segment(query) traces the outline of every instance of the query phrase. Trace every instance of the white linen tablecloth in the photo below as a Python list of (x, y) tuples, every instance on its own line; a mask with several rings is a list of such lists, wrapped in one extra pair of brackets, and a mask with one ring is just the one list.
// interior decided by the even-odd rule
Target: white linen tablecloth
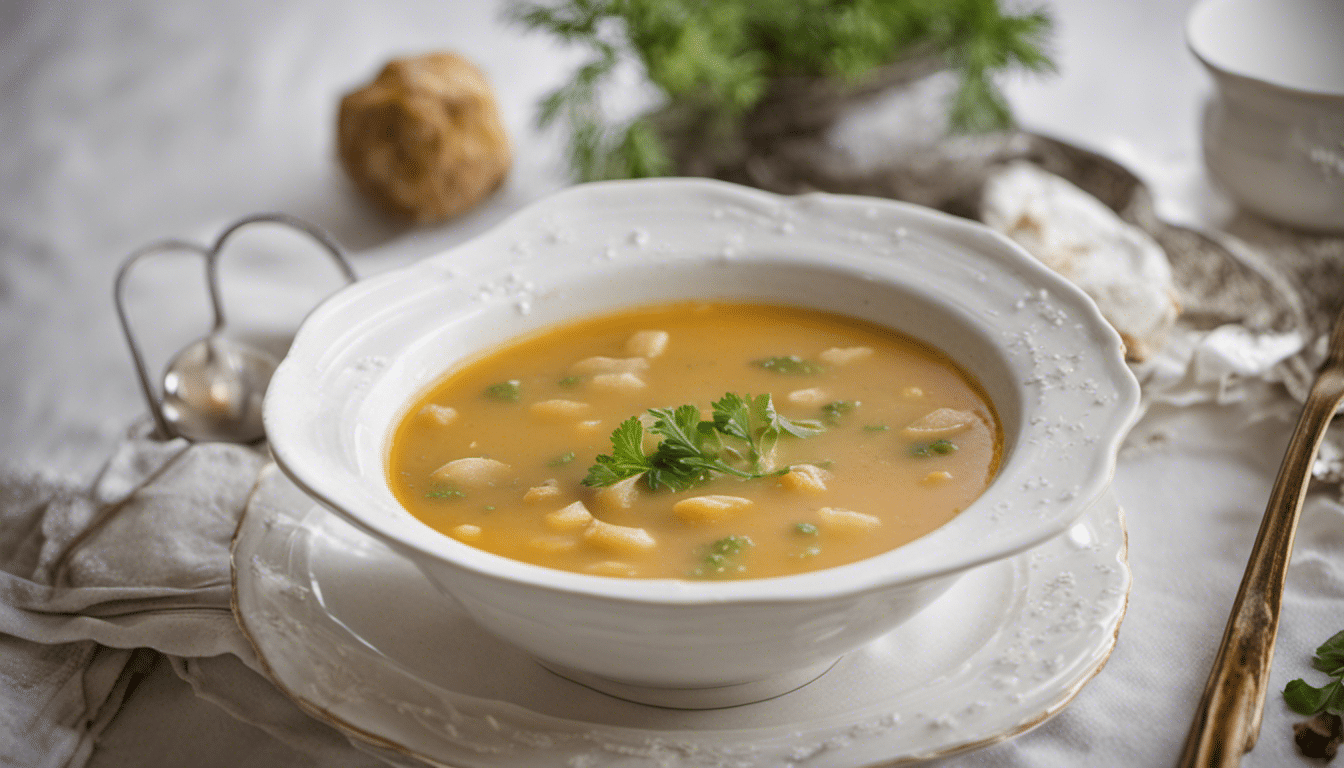
[[(87, 485), (143, 406), (111, 307), (111, 279), (122, 257), (137, 245), (166, 235), (207, 241), (227, 222), (248, 213), (279, 209), (324, 226), (354, 251), (356, 270), (366, 275), (429, 254), (476, 235), (518, 207), (566, 184), (559, 141), (533, 129), (536, 99), (563, 80), (582, 56), (503, 24), (498, 3), (467, 0), (298, 0), (174, 3), (11, 0), (0, 4), (0, 381), (0, 490), (35, 481), (72, 488)], [(1166, 766), (1175, 758), (1201, 689), (1291, 424), (1282, 414), (1247, 424), (1245, 407), (1210, 405), (1155, 408), (1129, 445), (1116, 478), (1117, 495), (1127, 511), (1135, 590), (1111, 663), (1066, 711), (1036, 731), (999, 746), (941, 762), (957, 766)], [(1208, 83), (1182, 44), (1182, 21), (1189, 2), (1056, 0), (1058, 76), (1010, 81), (1009, 95), (1024, 125), (1099, 149), (1140, 173), (1156, 192), (1160, 213), (1180, 222), (1215, 223), (1228, 208), (1201, 172), (1196, 125)], [(477, 210), (446, 226), (411, 231), (370, 211), (334, 163), (333, 130), (336, 100), (392, 56), (434, 49), (453, 49), (479, 64), (493, 83), (516, 151), (516, 164), (506, 186)], [(352, 751), (346, 759), (280, 742), (199, 697), (162, 663), (113, 696), (126, 698), (96, 743), (87, 743), (93, 767), (368, 765), (369, 757)], [(1344, 624), (1344, 510), (1320, 497), (1307, 510), (1290, 579), (1263, 734), (1246, 766), (1308, 765), (1292, 751), (1289, 714), (1277, 693), (1288, 679), (1310, 673), (1310, 650)], [(167, 258), (137, 273), (128, 295), (153, 368), (206, 327), (198, 263)], [(293, 264), (243, 250), (225, 266), (234, 314), (269, 308), (252, 321), (271, 327), (291, 325), (330, 284), (310, 261)], [(118, 682), (93, 675), (89, 695), (106, 695)]]

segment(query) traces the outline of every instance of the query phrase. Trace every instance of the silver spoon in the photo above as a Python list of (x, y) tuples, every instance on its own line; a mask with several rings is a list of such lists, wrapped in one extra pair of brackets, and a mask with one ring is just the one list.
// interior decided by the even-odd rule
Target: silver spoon
[(251, 443), (264, 437), (261, 414), (263, 396), (278, 362), (274, 356), (255, 346), (213, 332), (180, 351), (168, 365), (162, 381), (163, 394), (161, 406), (163, 417), (173, 432), (194, 441)]
[[(114, 296), (117, 312), (138, 376), (159, 436), (165, 438), (181, 436), (193, 441), (252, 443), (264, 437), (261, 415), (262, 399), (279, 359), (260, 347), (225, 334), (226, 323), (218, 283), (218, 259), (228, 239), (241, 228), (256, 223), (273, 223), (294, 228), (313, 238), (328, 251), (346, 281), (353, 282), (357, 279), (337, 243), (321, 229), (286, 214), (261, 214), (249, 216), (229, 226), (209, 249), (182, 240), (166, 240), (149, 245), (131, 254), (121, 267), (115, 279)], [(162, 398), (156, 393), (128, 320), (123, 301), (124, 285), (132, 266), (149, 254), (185, 250), (201, 254), (206, 261), (207, 281), (214, 319), (210, 333), (185, 348), (171, 359), (162, 378)]]

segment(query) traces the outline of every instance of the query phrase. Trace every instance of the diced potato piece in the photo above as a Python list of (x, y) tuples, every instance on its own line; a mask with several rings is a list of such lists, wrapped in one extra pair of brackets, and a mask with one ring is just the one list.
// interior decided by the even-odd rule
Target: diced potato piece
[(536, 503), (544, 501), (548, 501), (559, 498), (562, 494), (558, 481), (552, 477), (541, 484), (528, 489), (523, 498), (524, 503)]
[(629, 354), (645, 358), (655, 358), (664, 353), (670, 335), (665, 331), (657, 330), (642, 330), (631, 335), (626, 344), (626, 350)]
[(577, 547), (579, 542), (574, 536), (563, 536), (554, 535), (550, 536), (537, 536), (529, 539), (528, 546), (535, 550), (546, 553), (558, 553), (571, 551)]
[(449, 534), (453, 537), (464, 542), (472, 542), (480, 539), (482, 535), (482, 530), (479, 526), (468, 524), (461, 524), (450, 529)]
[(953, 479), (953, 475), (950, 472), (943, 470), (929, 472), (922, 481), (926, 485), (941, 485)]
[(949, 408), (939, 408), (913, 421), (902, 430), (902, 434), (908, 437), (924, 438), (952, 434), (965, 429), (975, 423), (978, 418), (972, 413)]
[(421, 409), (420, 414), (432, 421), (442, 426), (448, 426), (457, 420), (459, 414), (457, 410), (450, 406), (443, 406), (435, 404), (428, 404)]
[(824, 507), (817, 511), (818, 522), (824, 529), (838, 532), (855, 533), (869, 531), (881, 526), (882, 522), (880, 518), (870, 514), (834, 507)]
[(557, 421), (576, 419), (588, 411), (591, 406), (587, 403), (565, 399), (553, 399), (532, 403), (528, 408), (530, 413), (543, 419)]
[(617, 561), (608, 560), (590, 564), (584, 568), (585, 572), (595, 575), (622, 577), (628, 577), (633, 576), (637, 573), (637, 569), (633, 565)]
[(622, 373), (607, 373), (595, 375), (591, 380), (591, 385), (595, 388), (612, 392), (631, 392), (643, 389), (646, 385), (643, 379), (633, 373), (626, 372)]
[(859, 347), (831, 348), (820, 353), (819, 358), (826, 363), (837, 366), (859, 362), (867, 359), (873, 355), (873, 348), (865, 346), (857, 346)]
[(578, 361), (570, 366), (569, 371), (572, 374), (585, 376), (603, 374), (638, 373), (648, 369), (650, 363), (643, 357), (615, 358), (600, 356), (594, 356)]
[(460, 488), (477, 488), (490, 486), (506, 477), (511, 469), (510, 465), (491, 459), (479, 457), (469, 457), (448, 462), (432, 473), (431, 478), (436, 481), (449, 482)]
[(753, 505), (752, 499), (727, 495), (705, 495), (688, 498), (677, 502), (673, 505), (673, 514), (688, 522), (711, 522), (721, 520)]
[(901, 396), (907, 399), (916, 399), (921, 398), (925, 395), (921, 388), (914, 386), (909, 386), (902, 389)]
[(594, 500), (599, 510), (603, 512), (630, 508), (639, 493), (636, 485), (643, 475), (636, 475), (599, 489), (594, 493)]
[(593, 519), (583, 533), (584, 539), (595, 546), (611, 551), (623, 553), (637, 553), (651, 550), (656, 544), (655, 540), (645, 529), (611, 524), (595, 519)]
[(789, 472), (781, 476), (779, 481), (782, 487), (788, 490), (813, 495), (819, 494), (827, 490), (825, 480), (829, 477), (830, 473), (820, 467), (808, 464), (791, 465)]
[(787, 398), (789, 402), (801, 405), (822, 405), (829, 401), (830, 399), (826, 392), (819, 388), (809, 388), (792, 391), (788, 393)]
[(581, 433), (590, 434), (598, 432), (601, 428), (602, 423), (601, 420), (586, 420), (579, 422), (576, 426), (576, 430)]
[(594, 518), (582, 501), (576, 501), (559, 510), (550, 513), (544, 516), (544, 522), (549, 528), (559, 531), (569, 531), (576, 530), (586, 527)]

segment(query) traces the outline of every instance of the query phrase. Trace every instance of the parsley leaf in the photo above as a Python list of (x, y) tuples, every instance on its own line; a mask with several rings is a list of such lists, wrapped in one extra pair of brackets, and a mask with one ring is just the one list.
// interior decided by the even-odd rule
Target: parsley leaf
[(439, 499), (460, 498), (465, 497), (465, 493), (460, 490), (453, 488), (436, 488), (426, 493), (424, 498), (431, 499)]
[(642, 425), (637, 417), (631, 417), (619, 425), (611, 434), (612, 451), (611, 455), (600, 455), (596, 457), (594, 465), (590, 467), (587, 477), (582, 481), (584, 485), (595, 487), (607, 486), (629, 477), (644, 473), (653, 468), (649, 458), (644, 455), (642, 445), (644, 430)]
[(754, 542), (748, 537), (743, 535), (729, 535), (712, 543), (707, 547), (700, 564), (690, 574), (695, 577), (711, 577), (742, 574), (746, 570), (737, 557), (747, 549), (754, 546)]
[(1282, 692), (1286, 702), (1296, 713), (1307, 716), (1325, 712), (1337, 715), (1344, 715), (1344, 630), (1330, 638), (1317, 649), (1313, 662), (1313, 667), (1335, 679), (1323, 686), (1313, 687), (1300, 678), (1290, 681)]
[(715, 428), (723, 434), (744, 441), (748, 450), (744, 458), (753, 471), (759, 473), (772, 454), (778, 440), (784, 433), (796, 437), (808, 437), (824, 431), (820, 425), (811, 421), (794, 421), (777, 413), (769, 393), (753, 397), (728, 393), (712, 404)]
[(926, 458), (938, 455), (948, 455), (957, 451), (959, 447), (954, 443), (945, 439), (940, 439), (927, 444), (917, 444), (911, 447), (911, 455), (922, 458)]
[(547, 467), (557, 468), (567, 465), (576, 459), (576, 455), (573, 451), (569, 451), (554, 458), (547, 462)]
[(825, 405), (821, 408), (823, 415), (822, 421), (829, 426), (839, 426), (842, 416), (854, 410), (861, 404), (857, 401), (834, 401)]
[(1331, 676), (1344, 677), (1344, 630), (1333, 636), (1317, 649), (1313, 664), (1315, 668)]
[(1336, 714), (1344, 714), (1344, 685), (1337, 679), (1322, 687), (1314, 687), (1306, 683), (1304, 679), (1299, 678), (1289, 682), (1282, 693), (1289, 707), (1299, 714), (1309, 716), (1324, 712)]
[(497, 383), (488, 386), (484, 391), (485, 396), (491, 399), (507, 402), (517, 402), (521, 396), (521, 382), (515, 379)]
[(746, 548), (755, 545), (749, 537), (740, 535), (730, 535), (716, 541), (710, 545), (710, 552), (714, 554), (727, 555), (738, 554)]
[(754, 365), (769, 371), (787, 375), (813, 375), (821, 373), (826, 370), (825, 366), (815, 362), (804, 359), (795, 355), (764, 358), (752, 362)]

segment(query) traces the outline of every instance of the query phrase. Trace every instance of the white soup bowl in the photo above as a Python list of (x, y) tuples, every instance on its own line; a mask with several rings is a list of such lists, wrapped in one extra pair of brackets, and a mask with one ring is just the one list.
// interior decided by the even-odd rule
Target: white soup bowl
[[(1068, 529), (1110, 483), (1119, 443), (1137, 413), (1138, 386), (1124, 363), (1121, 341), (1085, 295), (1007, 240), (976, 224), (911, 205), (873, 199), (816, 194), (787, 198), (717, 181), (673, 179), (581, 185), (540, 201), (469, 244), (343, 289), (310, 314), (271, 383), (263, 414), (277, 465), (306, 493), (412, 561), (484, 628), (571, 678), (619, 696), (668, 706), (701, 707), (737, 704), (782, 693), (817, 676), (843, 654), (885, 633), (933, 601), (965, 571), (1038, 545)], [(787, 304), (840, 313), (898, 330), (945, 352), (984, 386), (1001, 420), (1005, 442), (1001, 470), (984, 495), (946, 525), (893, 551), (848, 565), (802, 575), (729, 581), (609, 578), (554, 570), (497, 556), (441, 535), (410, 515), (388, 490), (387, 467), (390, 434), (414, 399), (447, 371), (514, 337), (570, 320), (630, 306), (690, 299), (732, 299)]]

